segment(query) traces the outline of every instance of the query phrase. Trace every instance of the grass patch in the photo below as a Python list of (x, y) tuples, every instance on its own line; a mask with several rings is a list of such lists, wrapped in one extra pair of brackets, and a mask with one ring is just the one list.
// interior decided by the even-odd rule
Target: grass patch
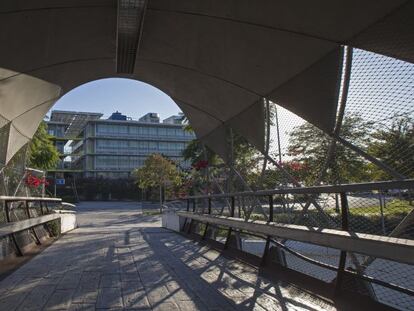
[[(349, 210), (349, 223), (350, 231), (383, 235), (388, 234), (401, 222), (404, 217), (414, 209), (414, 206), (410, 205), (408, 201), (396, 199), (386, 203), (383, 209), (383, 220), (381, 219), (380, 205), (375, 205), (363, 207), (351, 207)], [(319, 212), (314, 209), (309, 210), (297, 225), (310, 226), (319, 226), (327, 228), (341, 229), (341, 214), (336, 212), (333, 208), (323, 210), (327, 213), (331, 220), (330, 224), (327, 223)], [(301, 210), (292, 210), (289, 212), (281, 212), (275, 211), (274, 216), (274, 222), (289, 224), (293, 224), (299, 215), (301, 214)], [(261, 214), (253, 213), (249, 219), (256, 220), (267, 221), (266, 217)]]
[(142, 213), (144, 216), (150, 216), (161, 215), (160, 210), (158, 209), (152, 209), (150, 210), (143, 210)]
[[(394, 200), (390, 202), (387, 202), (384, 208), (383, 207), (383, 212), (384, 216), (395, 216), (401, 214), (407, 215), (414, 207), (409, 204), (409, 202), (400, 200)], [(380, 205), (373, 205), (375, 206), (359, 207), (350, 208), (350, 215), (375, 215), (380, 214)]]

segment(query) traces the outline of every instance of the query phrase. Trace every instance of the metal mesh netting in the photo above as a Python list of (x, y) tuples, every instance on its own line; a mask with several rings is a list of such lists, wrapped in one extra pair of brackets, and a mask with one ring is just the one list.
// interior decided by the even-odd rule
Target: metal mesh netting
[[(375, 300), (399, 309), (412, 310), (413, 302), (413, 296), (403, 292), (400, 288), (413, 289), (414, 266), (410, 265), (360, 254), (348, 252), (345, 263), (345, 268), (348, 272), (344, 277), (342, 289), (371, 297)], [(387, 192), (375, 191), (353, 192), (347, 194), (349, 230), (354, 231), (382, 235), (391, 233), (406, 215), (410, 213), (414, 208), (406, 189), (401, 189), (397, 192)], [(312, 195), (312, 203), (305, 214), (300, 213), (311, 196), (289, 194), (285, 195), (273, 195), (273, 200), (269, 202), (269, 196), (254, 196), (257, 205), (253, 207), (250, 219), (255, 219), (267, 221), (270, 214), (270, 202), (273, 202), (273, 220), (278, 223), (299, 224), (309, 226), (321, 226), (327, 228), (341, 229), (342, 223), (341, 204), (338, 205), (337, 195), (329, 193), (323, 193), (318, 195)], [(270, 261), (330, 284), (336, 284), (338, 264), (341, 254), (340, 249), (335, 249), (306, 242), (284, 239), (273, 236), (270, 241), (268, 257)], [(186, 220), (185, 231), (222, 244), (231, 249), (239, 250), (259, 258), (263, 256), (267, 237), (247, 232), (197, 221)], [(241, 196), (204, 198), (176, 201), (166, 204), (179, 209), (193, 211), (197, 213), (209, 213), (216, 215), (234, 216), (244, 218), (251, 205), (245, 205), (246, 199), (250, 197), (245, 194), (245, 200)], [(408, 238), (413, 238), (412, 225), (402, 236)], [(385, 286), (378, 282), (397, 286), (398, 290)]]
[[(409, 178), (414, 177), (414, 65), (409, 63), (361, 50), (355, 49), (353, 55), (349, 89), (340, 131), (340, 137), (386, 164), (399, 174)], [(371, 162), (361, 154), (340, 143), (336, 143), (332, 158), (328, 157), (331, 141), (330, 136), (293, 113), (273, 103), (270, 103), (270, 137), (269, 155), (277, 161), (302, 185), (314, 185), (320, 182), (332, 184), (394, 179), (391, 175)], [(281, 185), (292, 184), (292, 178), (284, 174), (277, 174), (275, 166), (270, 164), (266, 173), (266, 185)]]
[(26, 172), (25, 165), (27, 149), (23, 148), (18, 152), (16, 154), (6, 166), (2, 164), (0, 168), (0, 195), (13, 196), (28, 196), (29, 192), (23, 180)]
[[(345, 116), (357, 116), (361, 118), (361, 126), (368, 130), (369, 135), (366, 142), (352, 142), (382, 161), (407, 178), (414, 176), (414, 65), (410, 63), (361, 50), (355, 49), (353, 57), (351, 78)], [(379, 171), (374, 173), (374, 178), (383, 180), (390, 179), (390, 176)]]
[[(414, 267), (411, 265), (363, 255), (355, 253), (347, 253), (346, 269), (354, 272), (358, 274), (362, 274), (382, 281), (400, 286), (409, 289), (414, 287)], [(345, 278), (344, 289), (362, 292), (381, 302), (401, 310), (414, 310), (414, 296), (377, 284), (359, 280), (357, 283), (353, 278)]]
[[(33, 187), (27, 184), (27, 179), (28, 174), (38, 175), (38, 177), (43, 177), (43, 172), (29, 170), (25, 167), (27, 155), (27, 147), (24, 147), (17, 152), (6, 166), (1, 164), (0, 169), (0, 196), (17, 196), (19, 197), (42, 196), (43, 191), (43, 187)], [(10, 209), (10, 220), (15, 221), (27, 219), (27, 212), (23, 202), (11, 202), (9, 207)], [(2, 201), (0, 208), (0, 223), (6, 223), (7, 221), (5, 211), (4, 201)], [(30, 212), (33, 217), (40, 215), (40, 207), (30, 203)]]

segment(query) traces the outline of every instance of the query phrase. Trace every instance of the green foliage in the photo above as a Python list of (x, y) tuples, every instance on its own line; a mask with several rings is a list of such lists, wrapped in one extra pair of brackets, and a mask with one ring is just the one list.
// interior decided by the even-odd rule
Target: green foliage
[[(185, 161), (191, 161), (191, 165), (195, 165), (198, 161), (207, 160), (210, 165), (218, 165), (221, 161), (217, 155), (208, 147), (201, 143), (198, 139), (195, 139), (190, 142), (182, 152)], [(189, 124), (185, 126), (185, 131), (193, 133), (194, 132), (191, 126)]]
[[(290, 134), (288, 150), (290, 156), (296, 161), (300, 163), (306, 168), (300, 173), (299, 180), (308, 185), (312, 185), (318, 178), (326, 159), (331, 140), (329, 136), (319, 129), (309, 123), (305, 123), (293, 129)], [(367, 164), (362, 158), (358, 156), (351, 150), (341, 144), (337, 143), (336, 146), (334, 159), (329, 164), (325, 177), (323, 181), (327, 183), (332, 183), (358, 182), (368, 179), (368, 173)], [(367, 142), (369, 135), (369, 129), (361, 117), (354, 115), (349, 115), (344, 118), (340, 136), (356, 145), (363, 146)]]
[[(393, 168), (398, 172), (403, 174), (407, 177), (414, 178), (414, 120), (409, 117), (401, 117), (393, 121), (389, 128), (383, 125), (374, 132), (373, 131), (371, 142), (368, 147), (368, 152)], [(372, 176), (374, 180), (386, 180), (393, 177), (374, 165), (370, 165), (372, 172)]]
[(51, 221), (46, 224), (49, 230), (53, 237), (57, 237), (60, 236), (61, 232), (61, 223), (60, 219), (56, 219), (56, 220)]
[(58, 150), (54, 147), (47, 132), (46, 127), (47, 129), (46, 123), (42, 121), (39, 126), (34, 136), (29, 145), (28, 152), (28, 161), (27, 165), (30, 167), (39, 169), (43, 170), (47, 170), (56, 167), (59, 160), (59, 154)]
[(184, 158), (184, 160), (189, 160), (191, 163), (191, 165), (195, 165), (198, 162), (206, 159), (210, 165), (216, 165), (220, 163), (221, 162), (219, 158), (211, 149), (204, 145), (199, 141), (199, 140), (195, 139), (190, 142), (182, 152), (182, 154)]
[(139, 188), (144, 189), (156, 187), (162, 187), (167, 185), (175, 187), (181, 185), (182, 181), (181, 175), (176, 166), (173, 162), (159, 154), (151, 154), (145, 161), (144, 166), (140, 168), (133, 171), (133, 175)]
[(247, 182), (251, 184), (255, 182), (258, 176), (258, 170), (259, 158), (257, 157), (258, 153), (257, 149), (253, 146), (243, 137), (235, 133), (233, 135), (233, 146), (234, 166), (241, 175), (245, 177)]

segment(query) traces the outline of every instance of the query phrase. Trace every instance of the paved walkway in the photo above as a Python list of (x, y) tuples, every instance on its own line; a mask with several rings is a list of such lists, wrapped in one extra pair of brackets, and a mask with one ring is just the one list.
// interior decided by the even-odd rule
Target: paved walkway
[(221, 257), (217, 251), (199, 245), (176, 234), (161, 228), (158, 216), (142, 216), (136, 203), (82, 203), (79, 207), (79, 228), (64, 236), (0, 283), (0, 310), (164, 310), (168, 311), (181, 310), (327, 310), (334, 309), (325, 302), (286, 284), (273, 284), (257, 276), (257, 270), (249, 266)]

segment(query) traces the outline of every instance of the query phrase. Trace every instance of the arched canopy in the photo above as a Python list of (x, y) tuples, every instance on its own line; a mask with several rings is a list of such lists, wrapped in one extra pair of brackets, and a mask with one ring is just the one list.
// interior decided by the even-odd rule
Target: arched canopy
[(88, 81), (115, 76), (138, 79), (156, 86), (171, 96), (186, 114), (199, 137), (225, 158), (226, 154), (225, 126), (230, 126), (244, 136), (259, 149), (263, 151), (263, 115), (261, 99), (265, 97), (288, 109), (327, 132), (332, 132), (335, 122), (342, 64), (341, 45), (345, 44), (411, 62), (414, 62), (414, 2), (399, 0), (313, 0), (260, 0), (256, 1), (244, 0), (63, 0), (4, 0), (0, 4), (0, 69), (0, 103), (0, 126), (10, 126), (9, 142), (13, 141), (13, 147), (6, 148), (2, 161), (7, 162), (18, 149), (30, 139), (43, 116), (59, 96)]

